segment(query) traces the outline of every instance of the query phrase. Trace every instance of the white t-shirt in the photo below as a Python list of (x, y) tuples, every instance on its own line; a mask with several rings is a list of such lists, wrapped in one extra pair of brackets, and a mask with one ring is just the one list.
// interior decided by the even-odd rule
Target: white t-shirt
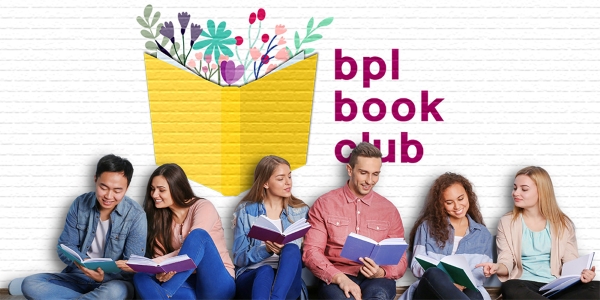
[(108, 220), (98, 222), (98, 225), (96, 231), (95, 237), (87, 253), (88, 257), (93, 258), (104, 258), (104, 251), (106, 239), (106, 236), (108, 232), (110, 224), (110, 219), (106, 219)]
[[(248, 266), (247, 270), (248, 269), (255, 269), (260, 267), (264, 265), (270, 265), (273, 269), (277, 269), (279, 262), (279, 256), (280, 255), (274, 254), (273, 255), (258, 263)], [(268, 220), (272, 223), (281, 231), (283, 231), (283, 229), (281, 219), (278, 219), (274, 220), (267, 217)], [(261, 245), (263, 245), (266, 243), (262, 240)]]
[(460, 241), (464, 238), (460, 236), (455, 236), (454, 239), (452, 254), (453, 256), (457, 250), (458, 246), (460, 242)]

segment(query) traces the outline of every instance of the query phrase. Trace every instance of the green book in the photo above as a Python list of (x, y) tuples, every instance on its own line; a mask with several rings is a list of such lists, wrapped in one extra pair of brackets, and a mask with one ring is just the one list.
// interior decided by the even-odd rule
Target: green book
[(472, 290), (477, 290), (474, 277), (466, 259), (461, 255), (452, 255), (444, 257), (443, 259), (439, 261), (423, 255), (416, 255), (415, 258), (424, 270), (434, 267), (437, 267), (449, 275), (453, 282)]
[(79, 254), (63, 244), (60, 244), (58, 247), (67, 258), (89, 269), (95, 270), (99, 267), (106, 273), (117, 273), (121, 271), (117, 266), (115, 262), (110, 258), (95, 258), (84, 260), (79, 256)]

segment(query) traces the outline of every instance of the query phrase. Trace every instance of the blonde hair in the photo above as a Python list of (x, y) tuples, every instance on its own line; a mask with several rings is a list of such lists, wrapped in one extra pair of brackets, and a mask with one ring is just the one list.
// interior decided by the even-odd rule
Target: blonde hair
[[(534, 182), (537, 188), (539, 208), (541, 215), (549, 221), (552, 230), (556, 232), (558, 235), (562, 235), (565, 229), (573, 227), (573, 223), (568, 216), (562, 212), (557, 203), (552, 182), (550, 176), (545, 169), (535, 166), (530, 166), (519, 170), (515, 176), (515, 178), (521, 175), (526, 175)], [(523, 212), (523, 208), (515, 206), (513, 208), (513, 223)]]

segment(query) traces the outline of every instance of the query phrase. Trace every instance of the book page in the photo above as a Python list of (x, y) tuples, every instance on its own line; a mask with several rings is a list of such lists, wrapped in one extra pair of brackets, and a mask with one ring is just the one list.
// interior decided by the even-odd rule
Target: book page
[(349, 237), (353, 237), (360, 240), (376, 245), (379, 244), (374, 240), (365, 236), (360, 235), (352, 232), (352, 233), (349, 234)]
[(264, 215), (260, 215), (256, 220), (256, 222), (251, 226), (256, 226), (270, 230), (276, 232), (281, 233), (281, 231)]
[(188, 255), (187, 254), (183, 254), (173, 257), (169, 258), (165, 260), (161, 263), (161, 266), (163, 266), (175, 263), (186, 260), (190, 259)]
[(415, 258), (424, 270), (426, 270), (432, 267), (436, 267), (439, 263), (440, 262), (430, 257), (422, 255), (415, 255)]
[(82, 261), (82, 259), (77, 252), (76, 252), (67, 246), (63, 245), (65, 244), (60, 244), (61, 249), (62, 249), (71, 255), (75, 258), (76, 258), (78, 263), (81, 263)]
[(305, 218), (301, 218), (292, 224), (287, 228), (285, 229), (283, 233), (284, 235), (288, 235), (292, 233), (303, 229), (311, 226), (306, 220)]
[(154, 261), (151, 259), (145, 257), (132, 254), (127, 262), (127, 264), (131, 264), (149, 266), (158, 266), (158, 264)]
[(388, 238), (379, 242), (379, 245), (405, 245), (407, 244), (404, 239), (405, 238)]
[(571, 261), (564, 263), (562, 268), (561, 277), (572, 275), (576, 275), (579, 276), (584, 269), (590, 269), (592, 264), (593, 258), (595, 253), (594, 252), (580, 257)]

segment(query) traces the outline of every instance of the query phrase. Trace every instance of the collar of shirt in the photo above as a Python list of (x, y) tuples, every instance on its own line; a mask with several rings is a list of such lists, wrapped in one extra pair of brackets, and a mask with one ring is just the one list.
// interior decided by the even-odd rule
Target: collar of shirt
[(355, 202), (359, 200), (366, 204), (370, 206), (374, 196), (374, 194), (372, 190), (366, 195), (365, 195), (361, 198), (356, 196), (349, 187), (349, 179), (344, 186), (343, 191), (345, 197), (348, 203), (350, 203)]

